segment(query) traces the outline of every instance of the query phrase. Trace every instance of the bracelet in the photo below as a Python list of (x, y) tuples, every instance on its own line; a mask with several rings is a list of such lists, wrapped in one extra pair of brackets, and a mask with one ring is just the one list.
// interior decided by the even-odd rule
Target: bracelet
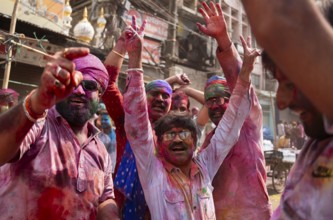
[(114, 50), (110, 51), (112, 52), (119, 56), (123, 58), (125, 58), (124, 55), (123, 55), (120, 53)]
[(129, 68), (131, 69), (127, 69), (126, 72), (133, 71), (139, 71), (143, 72), (143, 69), (141, 68)]
[(46, 111), (42, 114), (37, 114), (32, 111), (31, 106), (31, 97), (35, 90), (32, 90), (25, 98), (22, 105), (23, 105), (23, 109), (26, 116), (30, 121), (34, 123), (38, 121), (44, 120), (47, 115), (47, 112), (49, 111), (45, 110)]

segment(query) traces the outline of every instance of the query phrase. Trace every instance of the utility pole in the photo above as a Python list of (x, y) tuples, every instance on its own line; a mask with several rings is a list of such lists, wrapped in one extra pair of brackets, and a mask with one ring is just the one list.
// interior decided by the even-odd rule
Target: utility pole
[(270, 100), (272, 108), (272, 118), (273, 126), (274, 144), (273, 142), (274, 146), (274, 149), (277, 149), (277, 146), (278, 142), (277, 144), (278, 141), (276, 137), (277, 137), (277, 131), (276, 120), (275, 109), (275, 105), (272, 93), (272, 91), (270, 91)]
[(168, 78), (171, 74), (171, 70), (174, 65), (174, 60), (176, 57), (175, 51), (176, 43), (177, 29), (178, 19), (177, 0), (171, 0), (169, 3), (169, 11), (170, 15), (168, 21), (169, 21), (168, 28), (168, 34), (166, 42), (166, 70), (163, 77)]
[[(2, 88), (7, 90), (8, 86), (9, 79), (11, 67), (12, 50), (11, 48), (8, 52), (8, 56), (9, 60), (8, 60), (5, 68), (5, 72), (4, 75)], [(15, 33), (17, 17), (18, 5), (20, 1), (21, 0), (16, 0), (14, 4), (13, 12), (12, 15), (10, 27), (9, 34), (12, 35)]]

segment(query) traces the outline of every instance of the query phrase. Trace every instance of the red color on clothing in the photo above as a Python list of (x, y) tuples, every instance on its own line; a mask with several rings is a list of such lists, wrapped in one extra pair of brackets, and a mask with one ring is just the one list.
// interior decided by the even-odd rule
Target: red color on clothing
[(54, 219), (92, 219), (96, 218), (98, 206), (105, 201), (109, 199), (114, 199), (113, 184), (111, 173), (111, 160), (103, 144), (97, 136), (98, 130), (90, 123), (87, 125), (89, 137), (83, 144), (80, 144), (76, 136), (65, 119), (53, 107), (49, 110), (46, 118), (44, 122), (35, 123), (25, 137), (20, 147), (20, 155), (16, 162), (8, 163), (0, 167), (0, 219), (51, 219), (51, 215)]
[[(271, 208), (265, 182), (266, 182), (266, 174), (264, 158), (262, 147), (262, 110), (253, 88), (250, 89), (251, 107), (250, 112), (240, 132), (239, 141), (235, 144), (226, 157), (213, 180), (213, 185), (214, 189), (213, 193), (217, 220), (223, 219), (232, 220), (244, 219), (255, 220), (262, 220), (269, 219), (271, 214)], [(227, 50), (222, 52), (217, 52), (217, 56), (226, 77), (230, 91), (233, 92), (236, 84), (236, 80), (242, 63), (235, 46), (233, 46)], [(214, 129), (206, 138), (202, 148), (205, 148), (210, 142), (211, 138), (215, 131)]]
[[(105, 105), (109, 115), (113, 121), (115, 125), (116, 129), (116, 137), (117, 149), (116, 164), (114, 172), (114, 176), (116, 174), (124, 152), (127, 140), (126, 135), (124, 128), (124, 120), (125, 116), (123, 106), (123, 97), (116, 84), (116, 81), (119, 75), (120, 69), (116, 67), (112, 66), (106, 66), (109, 76), (109, 82), (106, 90), (103, 95), (102, 99)], [(117, 203), (120, 209), (124, 202), (124, 195), (115, 189), (115, 195)]]

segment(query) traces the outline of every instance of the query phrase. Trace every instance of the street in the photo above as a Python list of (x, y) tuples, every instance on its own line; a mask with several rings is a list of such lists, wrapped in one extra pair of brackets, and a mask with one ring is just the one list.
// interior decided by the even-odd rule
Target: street
[(272, 204), (272, 210), (274, 211), (278, 206), (280, 201), (281, 193), (277, 193), (273, 188), (272, 184), (272, 180), (271, 177), (267, 177), (266, 185), (268, 192), (271, 204)]

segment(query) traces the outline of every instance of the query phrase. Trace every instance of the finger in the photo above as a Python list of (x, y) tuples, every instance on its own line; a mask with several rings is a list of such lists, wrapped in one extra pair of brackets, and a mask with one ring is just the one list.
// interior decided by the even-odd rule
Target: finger
[(75, 88), (80, 84), (83, 79), (83, 76), (81, 72), (79, 71), (74, 71), (71, 75), (71, 85)]
[(130, 25), (129, 27), (125, 32), (125, 36), (126, 40), (131, 39), (134, 35), (134, 31), (132, 27)]
[(81, 47), (77, 48), (69, 48), (66, 50), (64, 50), (64, 52), (63, 57), (67, 59), (72, 60), (78, 58), (83, 57), (89, 54), (90, 52), (89, 48)]
[(67, 48), (63, 51), (57, 52), (52, 56), (48, 57), (45, 57), (46, 60), (56, 64), (69, 72), (73, 72), (75, 68), (75, 66), (73, 62), (71, 62), (71, 60), (77, 58), (85, 56), (90, 53), (88, 48), (81, 47), (77, 47), (79, 48)]
[(245, 40), (242, 35), (240, 35), (240, 39), (244, 50), (247, 48), (247, 44)]
[(186, 75), (185, 73), (181, 75), (181, 77), (182, 81), (186, 83), (190, 83), (190, 79), (188, 78), (187, 73)]
[(59, 66), (57, 66), (57, 68), (54, 74), (55, 78), (56, 78), (62, 83), (67, 86), (68, 85), (70, 84), (70, 79), (71, 81), (70, 74), (67, 70), (62, 68)]
[(61, 83), (54, 75), (55, 70), (56, 72), (57, 67), (58, 66), (53, 63), (47, 63), (44, 69), (41, 79), (41, 87), (46, 88), (46, 91), (51, 94), (55, 92), (53, 91), (59, 87), (60, 89), (61, 87)]
[(55, 79), (54, 82), (53, 90), (54, 94), (58, 97), (61, 97), (65, 90), (66, 90), (66, 86), (63, 84), (57, 79)]
[(144, 32), (147, 21), (145, 19), (142, 24), (138, 33), (139, 35), (143, 35), (143, 31)]
[(211, 15), (212, 13), (212, 12), (208, 6), (206, 2), (203, 2), (202, 4), (207, 14), (207, 15)]
[(132, 19), (132, 23), (131, 27), (136, 31), (137, 29), (136, 18), (133, 14)]
[(217, 12), (216, 8), (215, 7), (215, 3), (211, 1), (209, 4), (211, 9), (211, 13), (213, 13), (210, 15), (214, 16), (218, 15)]
[(67, 70), (69, 72), (73, 72), (75, 69), (75, 64), (71, 61), (62, 57), (57, 57), (59, 58), (55, 59), (52, 61), (50, 61), (56, 65), (56, 67), (59, 66), (63, 69)]
[(247, 43), (248, 47), (252, 48), (251, 36), (248, 36), (247, 39)]
[(70, 80), (68, 76), (67, 79), (65, 79), (60, 75), (63, 75), (63, 73), (61, 73), (66, 71), (59, 66), (53, 63), (49, 64), (52, 65), (52, 70), (50, 71), (53, 76), (53, 91), (58, 90), (58, 92), (60, 92), (65, 89), (63, 88), (66, 86), (65, 82), (69, 83)]
[(223, 12), (220, 4), (218, 3), (216, 3), (216, 5), (217, 11), (219, 16), (223, 16)]
[(255, 52), (256, 56), (260, 56), (261, 54), (261, 50), (257, 49), (255, 49)]
[(206, 23), (208, 22), (209, 18), (209, 17), (206, 12), (206, 11), (201, 8), (199, 8), (199, 11), (203, 17)]
[(206, 33), (207, 32), (207, 28), (201, 24), (200, 23), (196, 23), (198, 28), (201, 32)]

